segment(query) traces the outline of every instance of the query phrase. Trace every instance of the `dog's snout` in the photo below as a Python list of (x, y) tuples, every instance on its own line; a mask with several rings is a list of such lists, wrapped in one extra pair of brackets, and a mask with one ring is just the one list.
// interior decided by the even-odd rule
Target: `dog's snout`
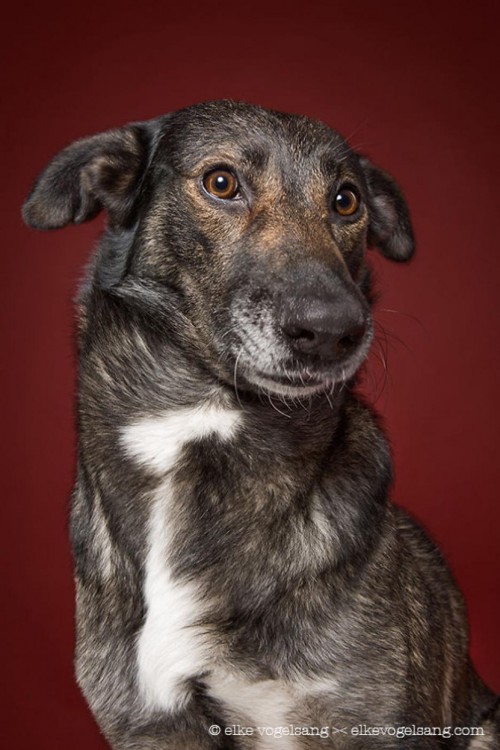
[(283, 307), (281, 318), (281, 330), (294, 350), (303, 354), (311, 354), (338, 361), (346, 358), (356, 350), (365, 335), (367, 322), (361, 303), (353, 297), (343, 295), (332, 299), (322, 298), (301, 297), (289, 299)]

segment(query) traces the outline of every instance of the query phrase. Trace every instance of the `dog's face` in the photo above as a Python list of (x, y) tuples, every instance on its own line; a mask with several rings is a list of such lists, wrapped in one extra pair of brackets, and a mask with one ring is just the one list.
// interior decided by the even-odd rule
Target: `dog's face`
[(108, 244), (104, 241), (96, 279), (109, 288), (118, 286), (128, 276), (147, 278), (178, 291), (184, 311), (197, 329), (217, 375), (243, 386), (294, 396), (325, 390), (352, 377), (366, 355), (372, 338), (366, 246), (376, 244), (389, 259), (407, 260), (413, 252), (413, 239), (407, 209), (399, 190), (390, 177), (353, 152), (339, 135), (320, 122), (227, 101), (198, 105), (154, 121), (140, 123), (79, 141), (61, 152), (42, 174), (24, 208), (26, 222), (40, 228), (53, 228), (88, 220), (104, 207), (109, 213)]

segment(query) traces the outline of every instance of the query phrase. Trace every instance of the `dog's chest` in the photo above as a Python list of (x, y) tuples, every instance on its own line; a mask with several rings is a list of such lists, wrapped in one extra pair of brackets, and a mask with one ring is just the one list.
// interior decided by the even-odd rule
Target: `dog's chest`
[(242, 415), (236, 410), (205, 405), (192, 409), (182, 409), (159, 417), (141, 420), (125, 429), (122, 435), (122, 444), (128, 455), (159, 478), (153, 500), (148, 533), (148, 550), (146, 555), (144, 593), (146, 616), (137, 644), (137, 660), (138, 680), (143, 702), (149, 709), (173, 712), (180, 710), (189, 702), (193, 679), (202, 679), (210, 695), (219, 702), (224, 721), (254, 728), (254, 737), (248, 746), (265, 750), (278, 744), (284, 750), (291, 750), (298, 745), (293, 736), (277, 736), (276, 732), (294, 722), (294, 708), (300, 700), (298, 687), (278, 680), (251, 681), (243, 674), (224, 668), (224, 657), (219, 638), (204, 624), (210, 601), (194, 579), (180, 578), (173, 573), (169, 558), (176, 545), (176, 525), (178, 505), (183, 500), (174, 493), (172, 476), (183, 448), (197, 439), (214, 436), (229, 443), (241, 427)]
[(189, 699), (191, 687), (189, 681), (210, 669), (213, 658), (213, 640), (200, 624), (207, 608), (196, 583), (191, 580), (181, 579), (173, 574), (170, 558), (175, 547), (176, 525), (176, 499), (172, 485), (172, 473), (184, 446), (193, 441), (212, 434), (229, 441), (238, 427), (241, 416), (237, 411), (205, 404), (199, 407), (182, 409), (156, 417), (141, 420), (125, 428), (122, 433), (122, 444), (127, 454), (149, 472), (157, 475), (159, 481), (154, 492), (148, 532), (148, 548), (145, 560), (144, 594), (146, 617), (137, 642), (138, 681), (143, 700), (149, 708), (171, 711), (180, 710)]

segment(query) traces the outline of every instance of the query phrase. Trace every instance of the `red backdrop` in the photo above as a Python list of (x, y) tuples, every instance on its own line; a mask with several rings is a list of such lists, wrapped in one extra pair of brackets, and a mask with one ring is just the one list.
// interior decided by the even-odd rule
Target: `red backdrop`
[(129, 3), (124, 0), (116, 4), (18, 3), (17, 17), (4, 20), (6, 64), (2, 65), (6, 111), (4, 115), (2, 201), (4, 330), (2, 341), (6, 375), (4, 421), (6, 429), (2, 539), (6, 561), (2, 683), (8, 687), (2, 733), (6, 745), (17, 750), (105, 747), (72, 677), (73, 595), (67, 532), (67, 507), (74, 467), (74, 401), (75, 381), (72, 297), (101, 222), (45, 234), (23, 228), (18, 211), (37, 172), (60, 147), (77, 137), (207, 99), (230, 97), (321, 118), (340, 130), (398, 178), (410, 202), (418, 243), (418, 256), (408, 267), (373, 258), (382, 297), (377, 318), (388, 332), (386, 382), (373, 356), (377, 407), (384, 415), (394, 449), (396, 473), (394, 496), (425, 524), (445, 552), (466, 596), (471, 620), (473, 657), (483, 678), (500, 691), (499, 635), (500, 631), (498, 464), (498, 322), (499, 274), (497, 181), (499, 173), (499, 99), (496, 85), (498, 16), (493, 2), (458, 3), (343, 2), (266, 5), (182, 2), (169, 9), (166, 3)]

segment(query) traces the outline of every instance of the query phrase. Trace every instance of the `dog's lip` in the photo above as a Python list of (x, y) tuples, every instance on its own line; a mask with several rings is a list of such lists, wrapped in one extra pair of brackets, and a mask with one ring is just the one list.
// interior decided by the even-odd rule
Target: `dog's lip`
[(336, 383), (336, 379), (331, 375), (315, 375), (309, 371), (305, 371), (292, 373), (285, 373), (277, 371), (267, 372), (256, 370), (244, 372), (244, 376), (249, 383), (279, 393), (293, 395), (310, 395), (331, 390)]
[(310, 370), (300, 370), (288, 372), (284, 372), (279, 370), (271, 371), (264, 371), (256, 369), (254, 372), (255, 376), (289, 385), (318, 385), (326, 380), (327, 376), (312, 373)]
[(241, 367), (240, 372), (249, 384), (280, 394), (295, 396), (318, 394), (332, 391), (337, 385), (341, 385), (352, 378), (362, 363), (364, 356), (360, 358), (356, 357), (328, 368), (324, 368), (316, 370), (311, 367), (304, 366), (303, 368), (291, 369), (277, 367), (272, 369), (264, 370), (249, 365)]

